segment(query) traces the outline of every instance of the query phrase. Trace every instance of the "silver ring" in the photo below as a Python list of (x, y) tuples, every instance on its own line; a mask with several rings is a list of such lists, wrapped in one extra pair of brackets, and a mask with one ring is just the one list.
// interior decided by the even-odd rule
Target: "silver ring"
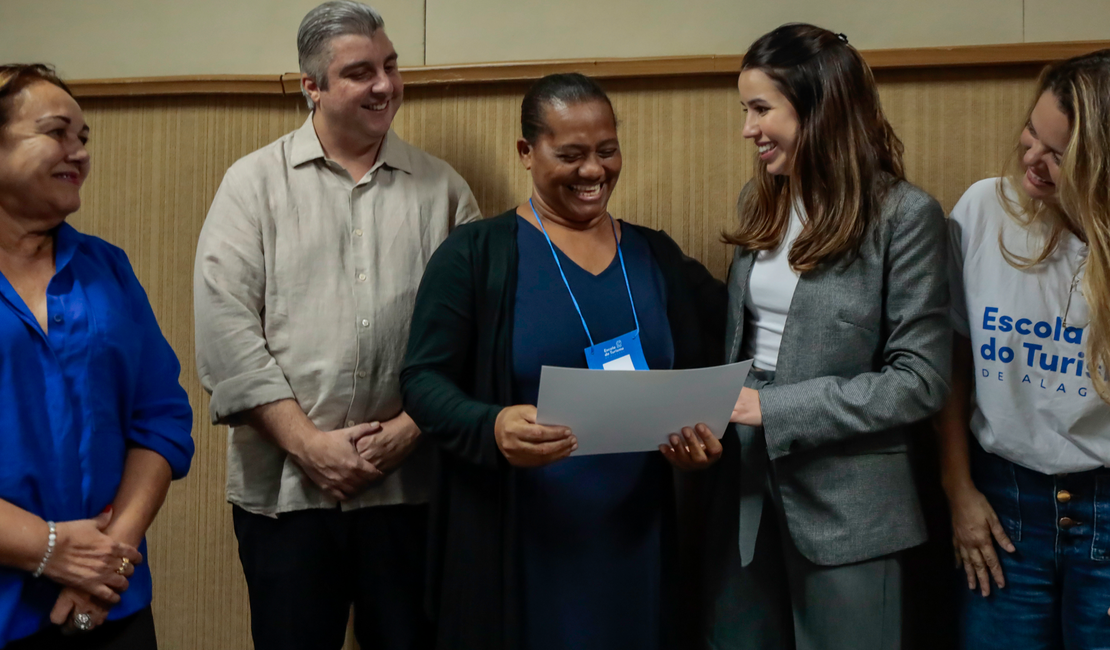
[(87, 613), (82, 612), (74, 615), (73, 620), (75, 628), (81, 631), (88, 631), (92, 629), (93, 625), (92, 626), (91, 616)]

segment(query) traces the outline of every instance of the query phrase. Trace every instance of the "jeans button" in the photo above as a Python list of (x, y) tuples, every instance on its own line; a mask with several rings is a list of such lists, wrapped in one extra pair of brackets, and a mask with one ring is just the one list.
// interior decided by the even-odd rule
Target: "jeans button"
[(1066, 490), (1059, 490), (1056, 496), (1057, 501), (1061, 503), (1066, 503), (1070, 501), (1072, 497), (1070, 493)]
[(1061, 517), (1058, 523), (1060, 527), (1066, 530), (1077, 525), (1077, 522), (1069, 517)]

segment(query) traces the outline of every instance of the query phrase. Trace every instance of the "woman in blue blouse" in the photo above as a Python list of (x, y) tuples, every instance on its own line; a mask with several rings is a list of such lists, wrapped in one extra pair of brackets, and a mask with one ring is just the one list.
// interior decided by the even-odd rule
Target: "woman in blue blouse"
[(79, 189), (89, 173), (88, 127), (68, 88), (45, 65), (0, 65), (0, 405), (0, 625), (0, 646), (8, 648), (156, 648), (150, 605), (152, 586), (142, 538), (164, 500), (170, 481), (187, 473), (193, 451), (191, 407), (178, 381), (180, 364), (160, 331), (148, 301), (123, 251), (96, 238), (78, 233), (64, 219), (80, 207)]

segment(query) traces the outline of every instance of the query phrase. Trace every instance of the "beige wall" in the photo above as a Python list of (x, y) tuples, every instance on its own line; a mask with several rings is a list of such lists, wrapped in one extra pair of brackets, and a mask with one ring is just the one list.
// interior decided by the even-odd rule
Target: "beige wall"
[[(450, 0), (427, 0), (427, 65), (467, 62), (743, 53), (756, 37), (785, 22), (808, 21), (846, 34), (854, 45), (862, 49), (1006, 43), (1022, 42), (1022, 0), (749, 0), (658, 0), (654, 2), (614, 0), (481, 0), (482, 5), (492, 8), (475, 21), (474, 4)], [(465, 39), (459, 32), (458, 25), (467, 25)]]
[(1025, 0), (1025, 42), (1078, 40), (1101, 40), (1110, 37), (1110, 0)]
[[(296, 31), (303, 16), (321, 0), (0, 0), (0, 62), (48, 61), (57, 65), (62, 75), (70, 79), (113, 78), (209, 74), (278, 74), (297, 70)], [(373, 0), (373, 4), (382, 14), (403, 66), (418, 66), (424, 63), (424, 0)]]
[[(786, 21), (810, 21), (844, 33), (861, 49), (1105, 39), (1110, 35), (1110, 0), (651, 0), (370, 0), (383, 14), (404, 66), (435, 65), (499, 61), (742, 53), (756, 36)], [(301, 17), (319, 0), (0, 0), (0, 62), (42, 60), (55, 63), (66, 78), (78, 79), (210, 74), (278, 74), (296, 70), (295, 33)]]

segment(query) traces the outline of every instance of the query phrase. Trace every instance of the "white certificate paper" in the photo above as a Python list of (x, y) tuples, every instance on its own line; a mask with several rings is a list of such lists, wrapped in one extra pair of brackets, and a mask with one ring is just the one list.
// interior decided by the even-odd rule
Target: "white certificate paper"
[(752, 363), (748, 361), (710, 368), (682, 370), (620, 371), (590, 370), (543, 366), (538, 397), (538, 424), (568, 426), (579, 443), (574, 455), (653, 451), (668, 440), (668, 435), (704, 422), (718, 438), (723, 434)]

